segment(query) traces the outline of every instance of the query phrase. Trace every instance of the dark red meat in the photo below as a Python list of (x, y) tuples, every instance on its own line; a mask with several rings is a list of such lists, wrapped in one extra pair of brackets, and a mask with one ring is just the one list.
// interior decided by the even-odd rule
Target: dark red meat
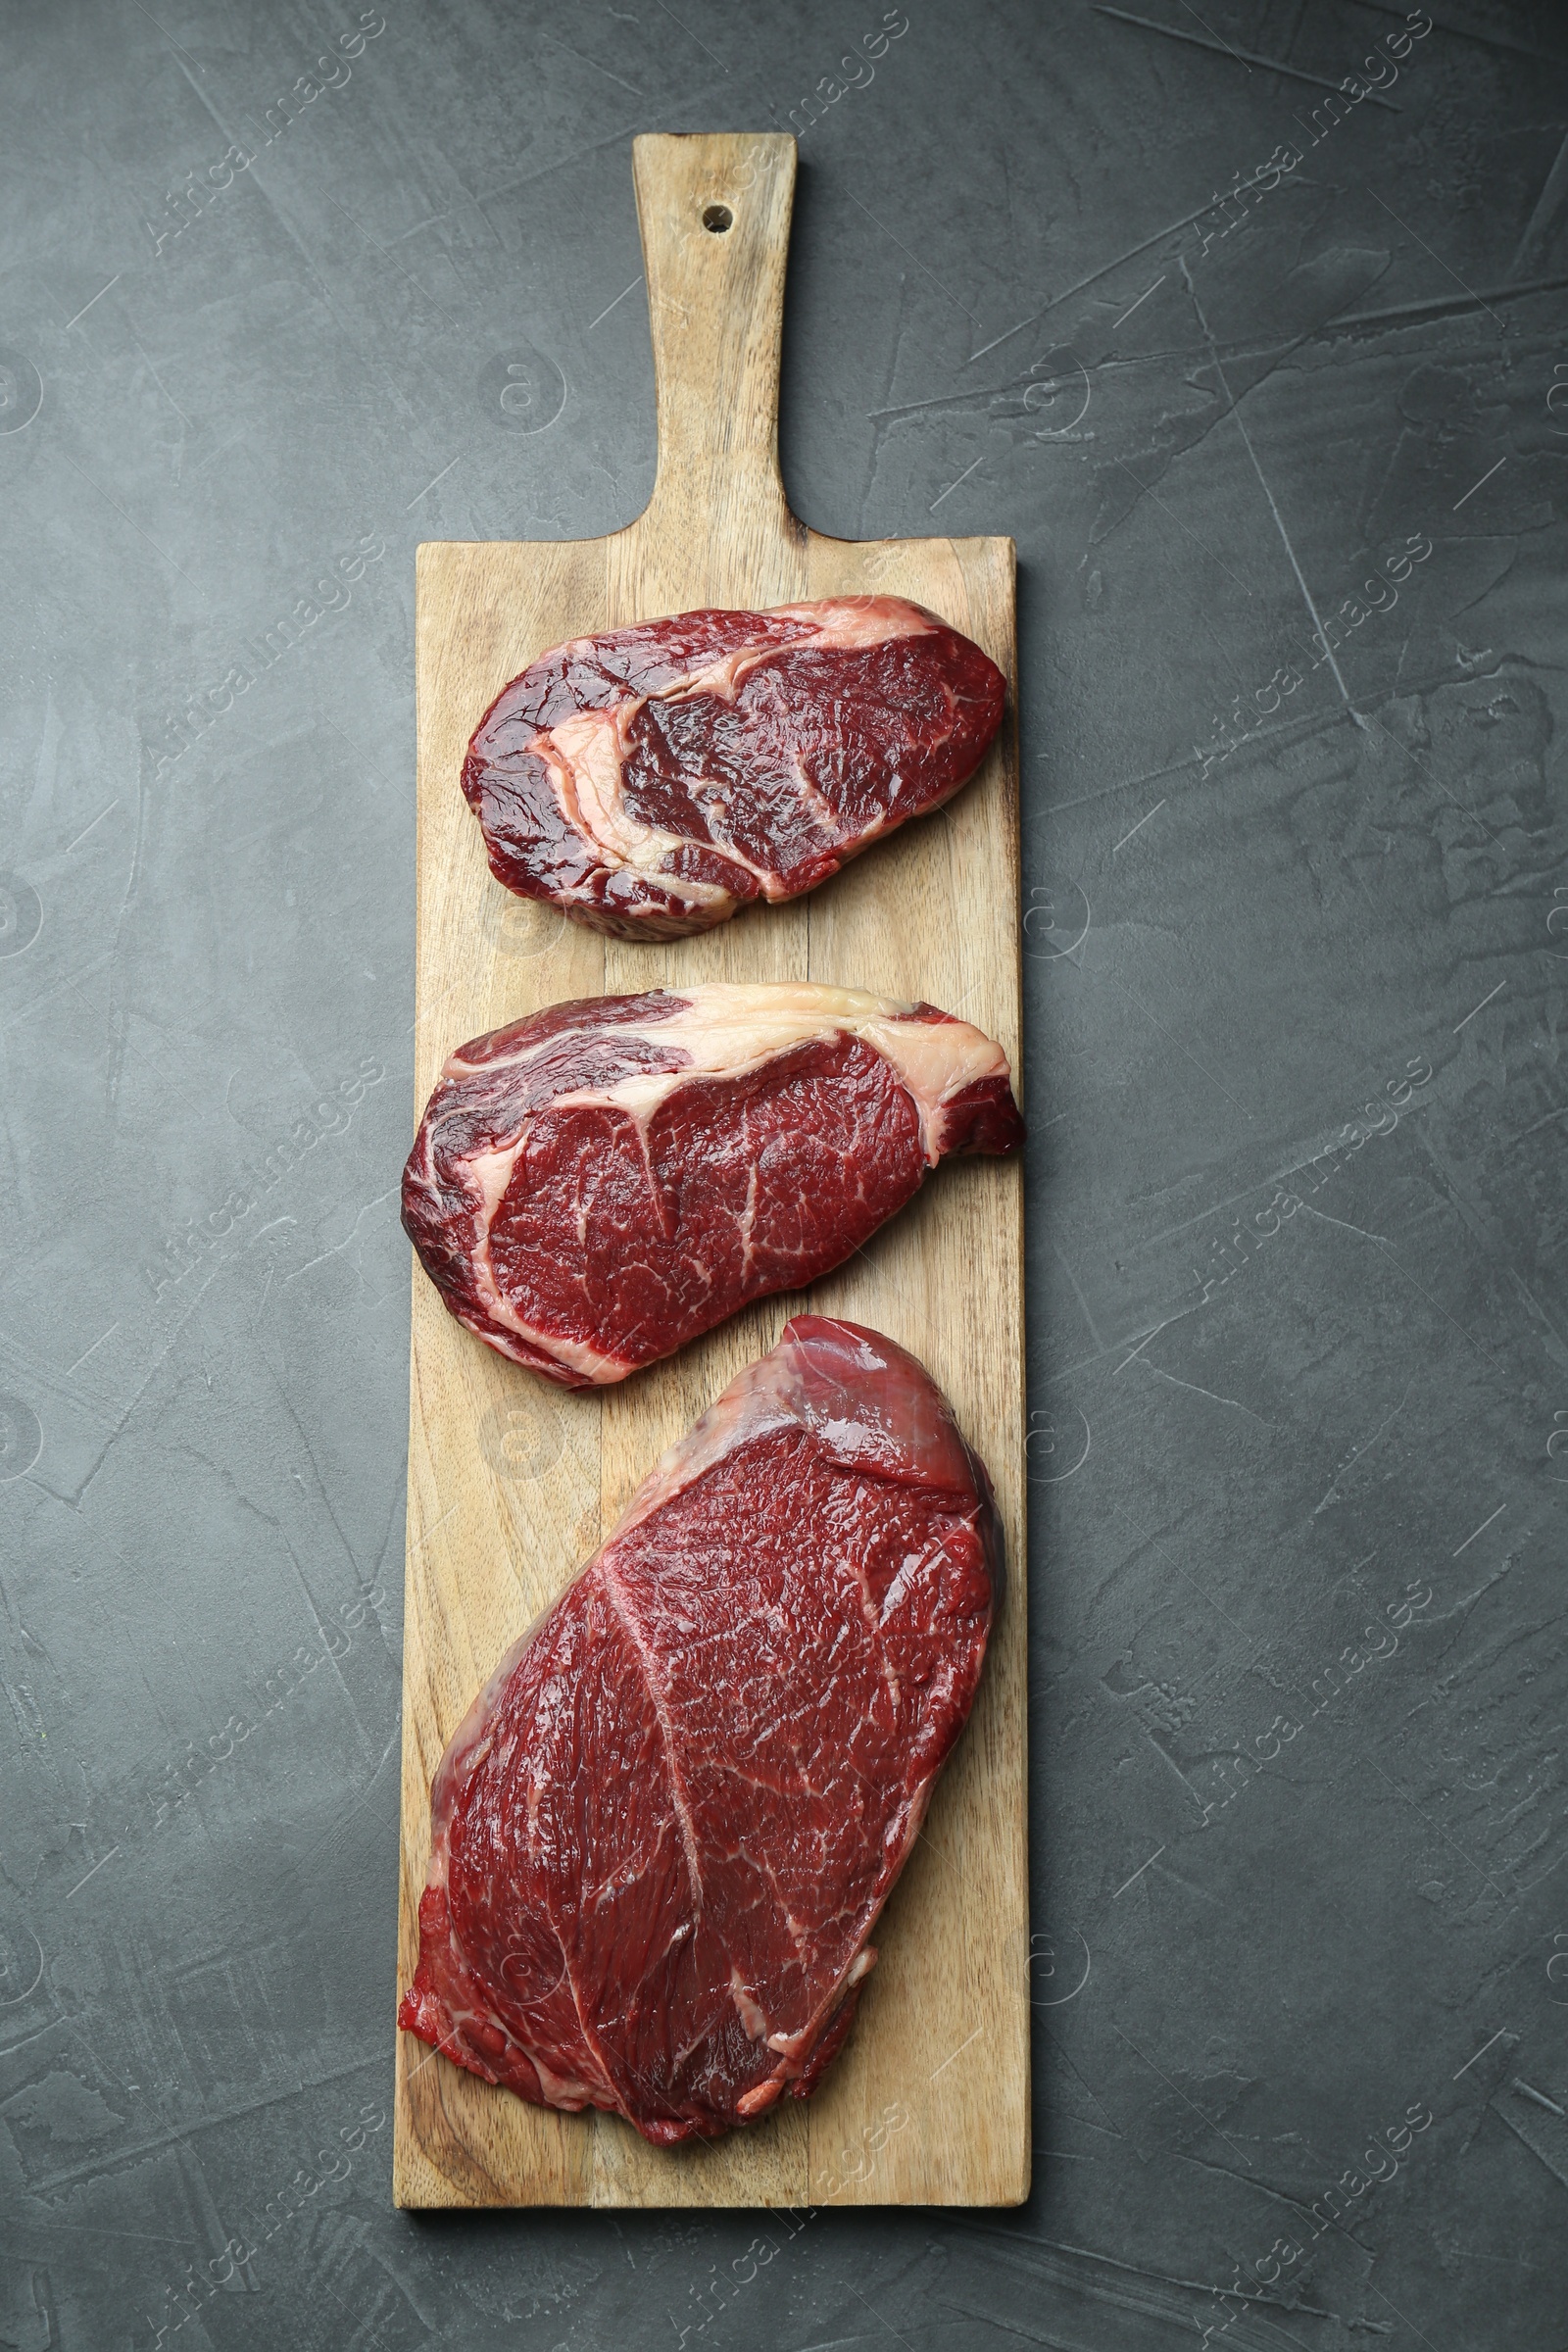
[(710, 928), (758, 896), (779, 902), (816, 886), (876, 837), (945, 802), (975, 770), (1002, 721), (1006, 681), (977, 646), (919, 606), (889, 597), (846, 597), (757, 612), (703, 611), (572, 642), (544, 655), (504, 690), (473, 734), (463, 772), (463, 788), (483, 828), (493, 872), (512, 891), (556, 903), (579, 920), (623, 936), (667, 937)]
[(704, 984), (678, 995), (664, 992), (564, 1004), (460, 1048), (426, 1107), (403, 1180), (403, 1224), (452, 1313), (498, 1351), (568, 1387), (611, 1382), (669, 1352), (761, 1295), (808, 1284), (845, 1259), (916, 1192), (928, 1168), (953, 1152), (1008, 1152), (1023, 1137), (1003, 1050), (977, 1029), (939, 1010), (818, 986)]
[(807, 2096), (847, 2033), (859, 1985), (877, 1957), (867, 1938), (918, 1833), (936, 1777), (965, 1722), (977, 1687), (1001, 1578), (1000, 1535), (987, 1478), (922, 1365), (873, 1331), (810, 1316), (795, 1319), (772, 1353), (749, 1367), (641, 1487), (618, 1529), (552, 1607), (505, 1656), (447, 1749), (432, 1788), (432, 1860), (419, 1913), (420, 1956), (398, 2022), (458, 2063), (538, 2104), (621, 2113), (656, 2145), (718, 2134), (766, 2111), (784, 2091)]

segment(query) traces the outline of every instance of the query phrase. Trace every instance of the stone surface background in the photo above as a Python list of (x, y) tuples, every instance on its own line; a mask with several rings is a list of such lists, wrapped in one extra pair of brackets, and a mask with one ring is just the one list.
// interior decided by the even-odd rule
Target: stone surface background
[[(1565, 1191), (1568, 822), (1560, 743), (1568, 385), (1568, 24), (1553, 7), (1434, 0), (1432, 20), (1346, 0), (863, 7), (297, 0), (14, 0), (1, 24), (0, 498), (5, 517), (0, 965), (0, 2343), (21, 2352), (543, 2346), (986, 2347), (1556, 2348), (1563, 2342), (1568, 2132)], [(410, 1117), (413, 549), (422, 537), (596, 535), (631, 517), (653, 479), (652, 387), (627, 146), (638, 128), (789, 127), (805, 127), (787, 333), (784, 471), (801, 514), (839, 534), (1013, 532), (1021, 559), (1031, 1236), (1037, 2173), (1018, 2212), (410, 2218), (389, 2209), (389, 2131), (409, 1253), (394, 1213)]]

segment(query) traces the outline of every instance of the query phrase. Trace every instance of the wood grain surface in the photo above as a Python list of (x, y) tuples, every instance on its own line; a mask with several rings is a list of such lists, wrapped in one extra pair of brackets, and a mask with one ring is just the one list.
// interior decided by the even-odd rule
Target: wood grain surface
[[(912, 823), (807, 899), (745, 912), (707, 936), (662, 945), (612, 942), (498, 886), (458, 782), (467, 736), (502, 686), (561, 640), (708, 604), (749, 608), (872, 590), (914, 598), (977, 640), (1014, 679), (1013, 547), (1005, 538), (842, 543), (806, 530), (788, 512), (776, 465), (777, 369), (796, 148), (784, 135), (637, 138), (634, 168), (655, 350), (659, 434), (658, 484), (644, 515), (611, 538), (568, 544), (430, 544), (419, 549), (416, 622), (418, 760), (416, 1115), (459, 1042), (564, 998), (723, 980), (813, 979), (934, 1002), (1000, 1037), (1017, 1068), (1019, 1034), (1018, 849), (1015, 731), (1011, 711), (985, 767), (943, 811)], [(398, 2034), (394, 2179), (399, 2205), (1015, 2204), (1029, 2186), (1021, 1165), (970, 1159), (937, 1169), (913, 1204), (809, 1295), (810, 1308), (874, 1325), (922, 1358), (994, 1476), (1012, 1567), (977, 1703), (910, 1861), (872, 1937), (880, 1953), (848, 2043), (818, 2093), (718, 2142), (656, 2151), (619, 2118), (536, 2109)], [(756, 1305), (668, 1361), (603, 1393), (567, 1394), (504, 1361), (455, 1323), (416, 1264), (414, 1279), (405, 1646), (399, 1988), (412, 1976), (430, 1838), (429, 1786), (445, 1744), (499, 1655), (595, 1549), (647, 1468), (807, 1301), (791, 1294)], [(712, 206), (732, 215), (727, 231), (703, 225)]]

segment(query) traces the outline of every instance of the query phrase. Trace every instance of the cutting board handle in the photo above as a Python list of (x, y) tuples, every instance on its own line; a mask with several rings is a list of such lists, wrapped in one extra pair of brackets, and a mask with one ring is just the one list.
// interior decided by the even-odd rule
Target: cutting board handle
[(730, 536), (800, 529), (789, 515), (778, 467), (777, 411), (785, 273), (796, 168), (796, 142), (786, 134), (639, 135), (633, 142), (634, 184), (646, 272), (656, 378), (658, 464), (654, 494), (642, 523), (706, 536), (722, 526)]

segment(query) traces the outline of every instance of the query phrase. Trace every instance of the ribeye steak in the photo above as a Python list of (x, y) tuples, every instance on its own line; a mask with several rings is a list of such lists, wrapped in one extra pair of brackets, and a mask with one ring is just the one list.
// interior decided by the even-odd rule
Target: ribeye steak
[(768, 612), (700, 611), (571, 642), (543, 655), (503, 690), (471, 737), (462, 786), (483, 829), (493, 873), (514, 892), (554, 903), (581, 921), (622, 936), (660, 938), (708, 929), (753, 899), (788, 900), (817, 885), (875, 838), (945, 802), (978, 766), (1002, 720), (1006, 681), (978, 647), (920, 606), (896, 598), (864, 595), (781, 607)]
[(462, 1047), (450, 1058), (426, 1108), (403, 1179), (403, 1224), (451, 1312), (496, 1350), (567, 1387), (613, 1382), (674, 1349), (761, 1295), (806, 1285), (841, 1262), (915, 1193), (927, 1169), (950, 1152), (1009, 1152), (1023, 1138), (1004, 1051), (981, 1031), (939, 1010), (814, 984), (717, 984), (562, 1004)]
[(935, 1779), (970, 1712), (1001, 1585), (1001, 1537), (985, 1470), (963, 1442), (945, 1398), (920, 1364), (878, 1333), (806, 1315), (739, 1377), (643, 1483), (613, 1536), (503, 1659), (445, 1751), (432, 1788), (432, 1858), (419, 1911), (419, 1959), (398, 2022), (458, 2063), (540, 2105), (619, 2112), (656, 2145), (715, 2135), (813, 2087), (848, 2034), (860, 1984), (877, 1957), (867, 1938), (920, 1829)]

